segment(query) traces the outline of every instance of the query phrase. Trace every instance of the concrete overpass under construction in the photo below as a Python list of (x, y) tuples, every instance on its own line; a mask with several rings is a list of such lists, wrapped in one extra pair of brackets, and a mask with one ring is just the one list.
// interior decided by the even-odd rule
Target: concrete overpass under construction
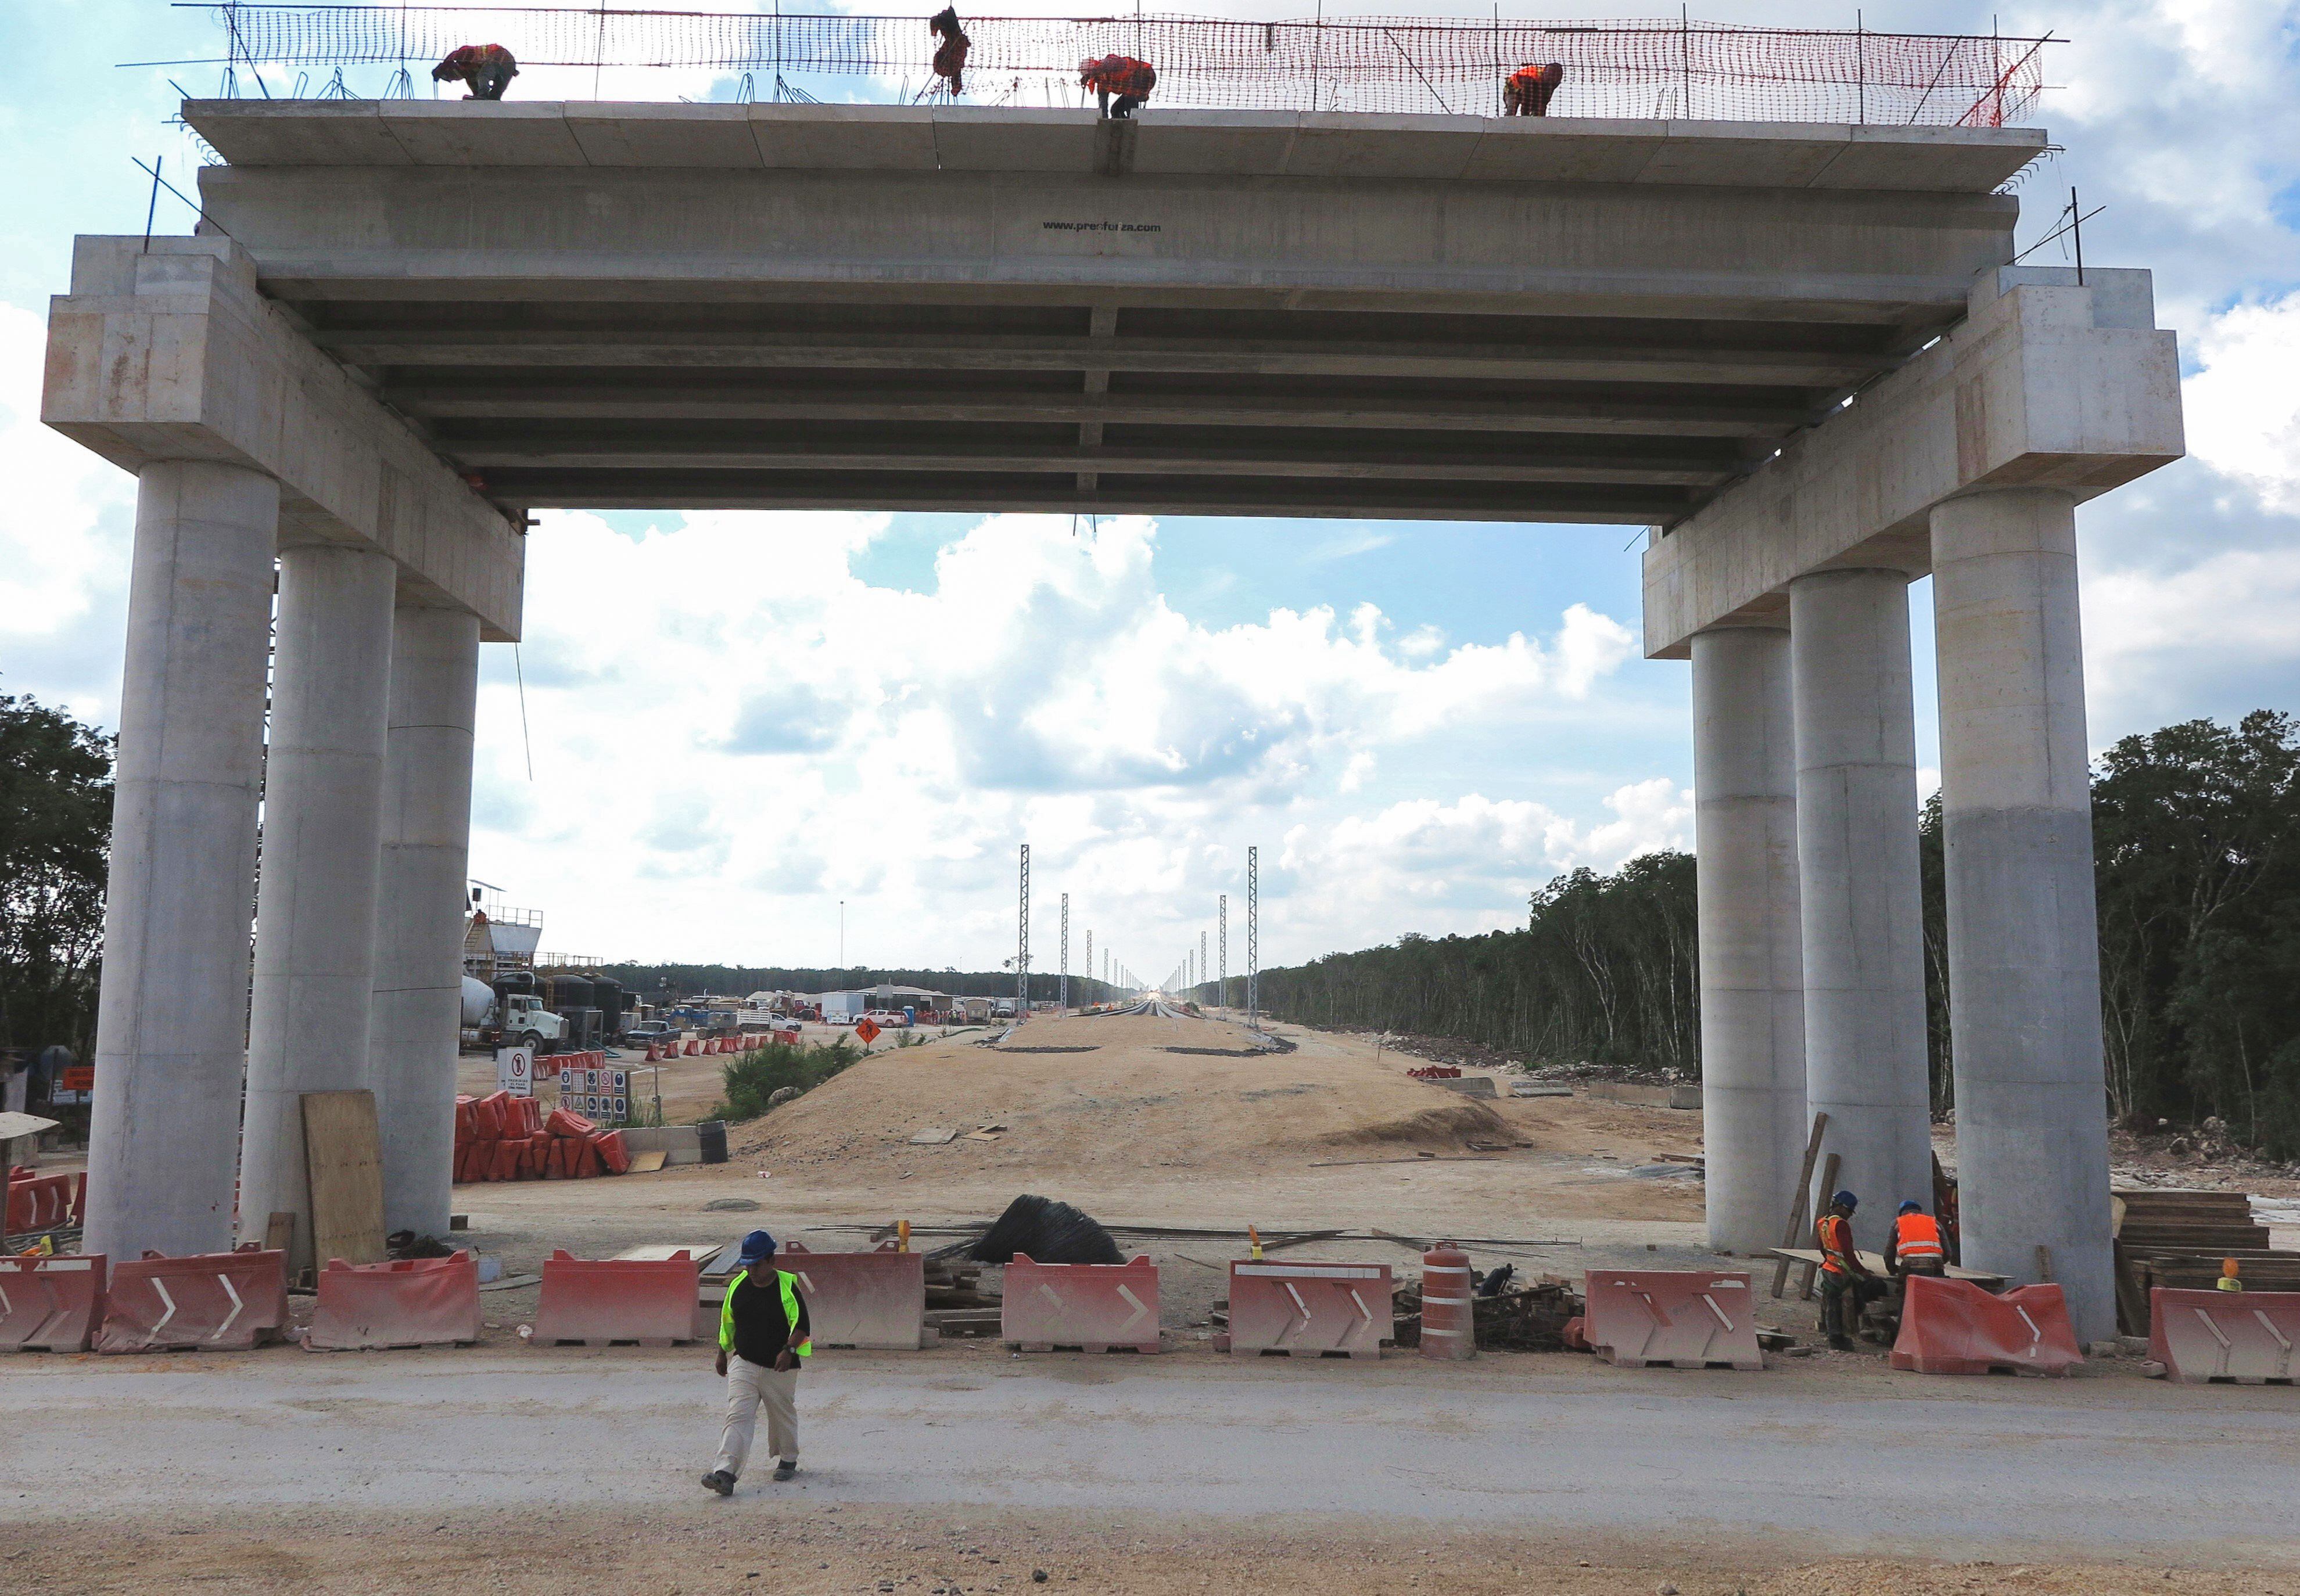
[[(46, 420), (141, 478), (92, 1168), (91, 1249), (199, 1251), (247, 1229), (298, 1203), (296, 1093), (374, 1085), (399, 1226), (445, 1226), (458, 923), (478, 640), (517, 636), (529, 512), (542, 507), (1006, 510), (1611, 522), (1646, 526), (1646, 652), (1693, 661), (1712, 1240), (1739, 1251), (1778, 1243), (1813, 1113), (1879, 1228), (1899, 1197), (1930, 1193), (1906, 586), (1935, 575), (1966, 1259), (2024, 1280), (2049, 1266), (2088, 1336), (2112, 1327), (2107, 1180), (2073, 534), (2076, 504), (2180, 455), (2177, 358), (2143, 272), (2014, 266), (2012, 178), (2047, 147), (2037, 129), (1154, 111), (1120, 123), (1083, 112), (847, 106), (209, 101), (185, 116), (229, 163), (204, 170), (197, 237), (83, 239), (53, 320)], [(267, 810), (251, 1034), (241, 1035), (258, 780)], [(265, 627), (274, 555), (281, 561), (278, 702), (263, 769)], [(246, 1168), (236, 1095), (246, 1043)]]

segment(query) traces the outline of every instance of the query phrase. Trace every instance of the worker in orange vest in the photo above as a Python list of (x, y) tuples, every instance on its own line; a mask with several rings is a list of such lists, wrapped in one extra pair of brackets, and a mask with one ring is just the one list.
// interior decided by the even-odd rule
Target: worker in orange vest
[(1081, 86), (1096, 89), (1103, 115), (1115, 120), (1126, 120), (1148, 96), (1156, 83), (1156, 71), (1148, 62), (1113, 54), (1102, 58), (1080, 62)]
[(1546, 116), (1550, 104), (1562, 79), (1564, 70), (1561, 62), (1553, 62), (1538, 67), (1529, 64), (1521, 66), (1507, 79), (1504, 96), (1504, 115)]
[(1849, 1221), (1857, 1206), (1858, 1197), (1847, 1189), (1834, 1194), (1829, 1209), (1817, 1220), (1816, 1235), (1822, 1259), (1821, 1282), (1822, 1293), (1821, 1326), (1832, 1348), (1842, 1351), (1857, 1350), (1853, 1337), (1862, 1304), (1883, 1293), (1886, 1286), (1866, 1268), (1854, 1244)]
[(512, 53), (497, 44), (481, 46), (466, 46), (451, 52), (430, 73), (434, 81), (463, 81), (471, 87), (467, 98), (481, 100), (500, 100), (511, 79), (519, 72)]
[(1945, 1275), (1946, 1260), (1944, 1241), (1937, 1221), (1924, 1213), (1920, 1203), (1912, 1200), (1903, 1203), (1887, 1240), (1883, 1258), (1888, 1274), (1902, 1277), (1912, 1274)]

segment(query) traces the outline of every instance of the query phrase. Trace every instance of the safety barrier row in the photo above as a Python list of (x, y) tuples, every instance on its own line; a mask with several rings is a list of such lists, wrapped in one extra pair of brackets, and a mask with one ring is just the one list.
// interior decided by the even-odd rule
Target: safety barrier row
[(553, 1109), (546, 1118), (538, 1101), (499, 1093), (487, 1098), (457, 1100), (452, 1174), (455, 1184), (533, 1179), (582, 1178), (628, 1172), (631, 1159), (621, 1132), (602, 1130), (596, 1123), (567, 1108)]
[(1976, 1375), (2001, 1371), (2062, 1376), (2082, 1361), (2060, 1285), (2048, 1284), (2022, 1286), (1994, 1295), (1968, 1282), (1917, 1275), (1906, 1276), (1900, 1327), (1890, 1359), (1893, 1368), (1929, 1374)]
[(892, 1241), (867, 1252), (813, 1252), (796, 1241), (785, 1243), (775, 1263), (794, 1276), (808, 1309), (811, 1336), (817, 1347), (919, 1351), (925, 1343), (925, 1255), (898, 1250)]
[(1039, 1264), (1020, 1252), (1006, 1268), (1001, 1314), (1002, 1340), (1017, 1350), (1039, 1351), (1075, 1348), (1092, 1353), (1123, 1348), (1151, 1354), (1160, 1351), (1159, 1271), (1143, 1254), (1120, 1265)]
[(1757, 1341), (1751, 1277), (1746, 1274), (1703, 1271), (1592, 1271), (1584, 1276), (1586, 1310), (1580, 1334), (1592, 1351), (1605, 1360), (1624, 1367), (1763, 1369), (1762, 1354)]
[(2243, 1293), (2156, 1287), (2151, 1289), (2150, 1359), (2164, 1367), (2166, 1377), (2177, 1383), (2291, 1384), (2300, 1373), (2295, 1343), (2300, 1343), (2300, 1293)]
[(1344, 1356), (1355, 1359), (1379, 1359), (1382, 1342), (1395, 1335), (1392, 1273), (1388, 1265), (1232, 1260), (1229, 1268), (1228, 1351), (1238, 1357), (1279, 1353), (1299, 1357)]
[(332, 1259), (318, 1276), (315, 1310), (303, 1343), (313, 1351), (418, 1347), (478, 1342), (483, 1331), (476, 1259), (465, 1250), (444, 1259), (407, 1259), (360, 1266)]

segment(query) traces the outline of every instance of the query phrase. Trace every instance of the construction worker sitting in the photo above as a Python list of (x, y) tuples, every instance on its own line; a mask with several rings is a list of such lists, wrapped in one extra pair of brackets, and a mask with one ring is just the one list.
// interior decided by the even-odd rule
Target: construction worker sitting
[(947, 6), (929, 21), (929, 32), (941, 41), (932, 57), (931, 69), (936, 75), (946, 80), (951, 96), (955, 98), (962, 93), (962, 73), (971, 47), (971, 40), (962, 29), (954, 7)]
[(1943, 1276), (1946, 1265), (1946, 1250), (1938, 1223), (1923, 1212), (1921, 1205), (1913, 1200), (1903, 1203), (1887, 1240), (1883, 1258), (1888, 1275), (1901, 1276), (1914, 1274)]
[(1562, 81), (1564, 70), (1561, 62), (1551, 62), (1538, 67), (1529, 64), (1520, 67), (1506, 81), (1504, 96), (1504, 115), (1546, 116), (1551, 101)]
[(463, 46), (450, 53), (430, 73), (435, 82), (462, 81), (471, 87), (466, 99), (500, 100), (511, 79), (519, 73), (513, 54), (501, 45)]
[(1832, 1348), (1842, 1351), (1856, 1350), (1853, 1335), (1858, 1326), (1861, 1309), (1865, 1302), (1883, 1293), (1886, 1286), (1865, 1267), (1854, 1243), (1849, 1219), (1857, 1206), (1857, 1196), (1847, 1189), (1836, 1193), (1829, 1209), (1816, 1223), (1818, 1245), (1823, 1256), (1821, 1277), (1822, 1295), (1821, 1326)]
[(1096, 91), (1103, 116), (1123, 121), (1149, 96), (1156, 82), (1155, 70), (1145, 62), (1113, 54), (1099, 59), (1081, 62), (1081, 84)]

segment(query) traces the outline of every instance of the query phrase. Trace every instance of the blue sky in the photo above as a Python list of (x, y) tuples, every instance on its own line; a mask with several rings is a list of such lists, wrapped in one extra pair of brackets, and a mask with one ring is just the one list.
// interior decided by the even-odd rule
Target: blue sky
[[(1072, 530), (1067, 518), (636, 514), (550, 516), (533, 541), (528, 640), (486, 652), (472, 871), (546, 912), (553, 946), (605, 956), (828, 962), (844, 898), (850, 958), (879, 965), (993, 966), (1012, 950), (1014, 845), (1034, 844), (1037, 967), (1053, 963), (1056, 894), (1071, 892), (1074, 968), (1087, 927), (1153, 977), (1170, 968), (1226, 891), (1239, 919), (1246, 846), (1262, 849), (1265, 964), (1396, 937), (1507, 925), (1550, 875), (1691, 840), (1686, 668), (1638, 659), (1638, 540), (1627, 528), (1121, 520)], [(2300, 705), (2300, 4), (2259, 0), (2109, 0), (2101, 4), (1864, 4), (1870, 29), (2058, 33), (2040, 120), (2064, 150), (2025, 180), (2023, 242), (2042, 235), (2072, 185), (2106, 211), (2086, 229), (2087, 262), (2155, 270), (2160, 322), (2181, 332), (2192, 459), (2088, 507), (2081, 518), (2094, 744), (2184, 717)], [(0, 6), (0, 138), (14, 202), (0, 212), (0, 692), (29, 693), (108, 725), (116, 711), (132, 482), (36, 425), (46, 297), (65, 287), (73, 234), (141, 231), (151, 183), (129, 161), (161, 156), (179, 187), (192, 187), (169, 79), (212, 94), (214, 67), (114, 70), (112, 62), (216, 54), (207, 13), (142, 0)], [(731, 79), (609, 72), (609, 98), (732, 97)], [(1933, 765), (1929, 583), (1912, 590), (1921, 764)], [(1852, 6), (1712, 4), (1704, 19), (1846, 27)], [(1544, 14), (1613, 16), (1675, 7), (1558, 5)], [(188, 231), (186, 207), (162, 195), (159, 229)], [(1221, 14), (1282, 18), (1303, 7), (1226, 5)], [(538, 71), (515, 94), (567, 92)]]

